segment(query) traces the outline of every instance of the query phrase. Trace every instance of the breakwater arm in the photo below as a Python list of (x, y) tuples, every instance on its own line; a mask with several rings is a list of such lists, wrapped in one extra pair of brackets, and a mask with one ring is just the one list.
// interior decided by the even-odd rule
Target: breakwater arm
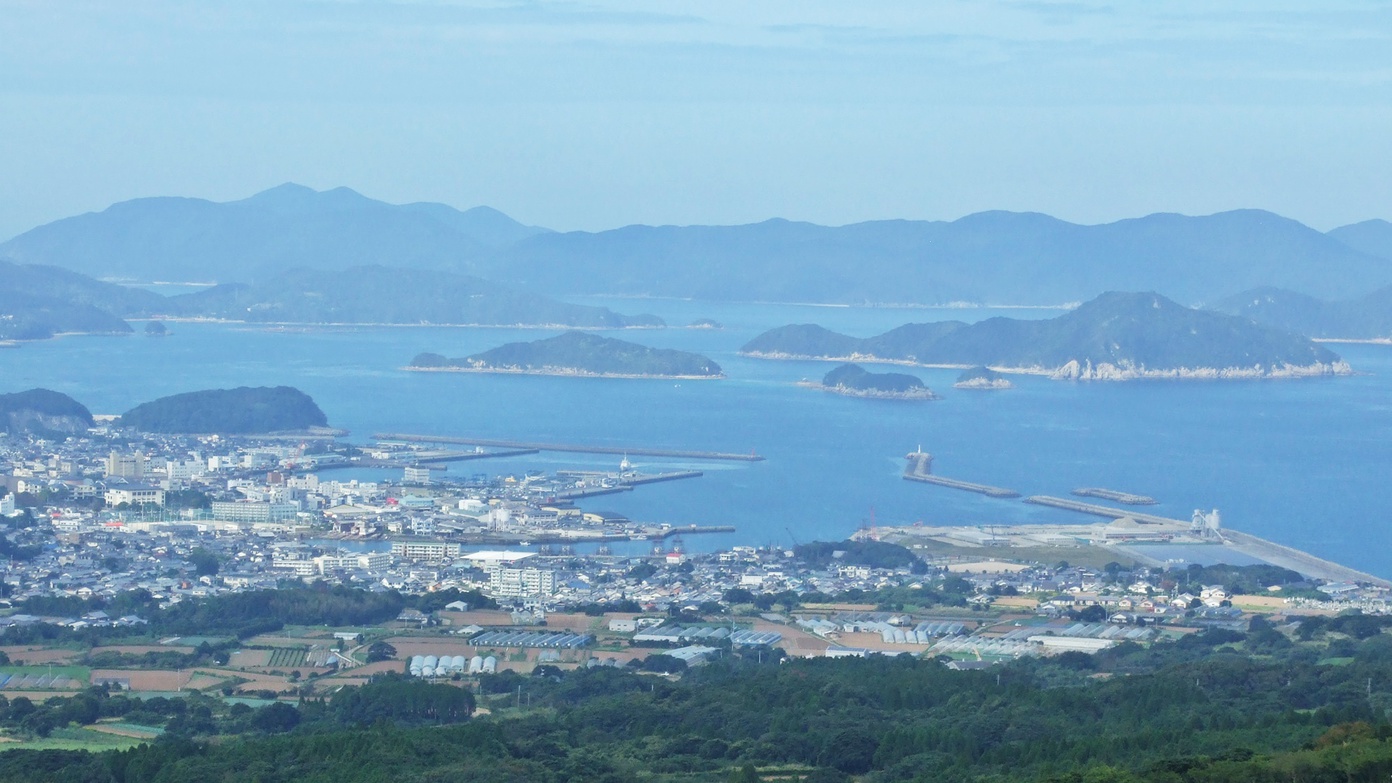
[(621, 455), (666, 458), (758, 462), (766, 458), (752, 452), (748, 454), (686, 450), (678, 450), (554, 443), (538, 443), (450, 436), (391, 433), (376, 433), (372, 437), (377, 440), (469, 445), (496, 448), (562, 452)]

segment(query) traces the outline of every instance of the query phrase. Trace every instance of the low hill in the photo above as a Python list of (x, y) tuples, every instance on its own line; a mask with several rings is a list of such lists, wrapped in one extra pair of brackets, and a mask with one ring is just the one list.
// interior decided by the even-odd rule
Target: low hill
[(847, 395), (891, 399), (937, 399), (936, 395), (915, 376), (899, 373), (876, 373), (868, 371), (858, 365), (849, 363), (833, 369), (824, 376), (821, 384), (824, 389)]
[(37, 296), (21, 292), (0, 288), (0, 340), (42, 340), (64, 333), (101, 334), (129, 334), (133, 329), (124, 320), (92, 305), (75, 303), (45, 296)]
[(327, 426), (327, 417), (308, 395), (291, 387), (244, 387), (198, 391), (168, 396), (142, 404), (123, 414), (119, 421), (120, 426), (147, 432), (170, 433), (266, 434)]
[(0, 431), (16, 434), (26, 432), (47, 433), (54, 432), (71, 434), (84, 431), (94, 425), (93, 417), (87, 408), (66, 394), (42, 388), (36, 388), (21, 392), (0, 395)]
[(226, 284), (168, 299), (170, 308), (185, 316), (205, 316), (259, 322), (562, 326), (584, 328), (662, 327), (662, 320), (654, 316), (624, 316), (606, 308), (571, 304), (524, 292), (470, 276), (438, 271), (367, 266), (327, 273), (306, 269), (289, 270), (260, 285)]
[(0, 245), (0, 254), (27, 263), (59, 265), (89, 275), (151, 281), (262, 282), (289, 268), (304, 267), (330, 271), (371, 264), (465, 271), (498, 248), (546, 230), (519, 224), (496, 210), (480, 207), (462, 212), (441, 204), (422, 203), (395, 205), (368, 198), (345, 187), (321, 192), (287, 183), (242, 200), (221, 203), (191, 198), (144, 198), (118, 203), (103, 211), (70, 217), (30, 230)]
[(1271, 288), (1256, 289), (1229, 297), (1211, 306), (1216, 311), (1242, 316), (1264, 325), (1322, 339), (1392, 339), (1392, 287), (1385, 287), (1365, 296), (1350, 300), (1329, 301), (1288, 290)]
[(634, 343), (580, 332), (568, 332), (558, 336), (537, 341), (509, 343), (474, 356), (452, 359), (433, 353), (420, 354), (411, 362), (410, 369), (616, 377), (673, 378), (724, 378), (719, 364), (701, 355), (678, 350), (652, 348)]
[(800, 357), (839, 360), (878, 360), (930, 366), (989, 366), (998, 370), (1046, 374), (1067, 379), (1125, 380), (1144, 377), (1237, 378), (1342, 374), (1350, 371), (1336, 354), (1300, 336), (1258, 325), (1245, 318), (1187, 308), (1154, 293), (1107, 293), (1055, 319), (1029, 321), (996, 317), (973, 324), (954, 322), (908, 325), (862, 341), (827, 331), (776, 329), (755, 338), (741, 350), (747, 355), (769, 358)]

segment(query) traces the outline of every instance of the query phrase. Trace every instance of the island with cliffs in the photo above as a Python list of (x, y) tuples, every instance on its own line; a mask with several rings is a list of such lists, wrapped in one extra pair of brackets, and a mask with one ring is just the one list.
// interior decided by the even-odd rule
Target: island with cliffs
[(705, 356), (680, 350), (653, 348), (626, 341), (582, 332), (570, 331), (555, 337), (535, 341), (509, 343), (473, 356), (452, 358), (433, 353), (418, 354), (405, 369), (416, 371), (470, 372), (621, 378), (684, 379), (717, 379), (725, 377), (719, 365)]
[(845, 362), (870, 361), (921, 366), (967, 368), (985, 365), (997, 372), (1036, 374), (1067, 380), (1208, 379), (1288, 378), (1352, 374), (1351, 368), (1337, 354), (1303, 336), (1260, 325), (1241, 317), (1185, 307), (1155, 293), (1109, 292), (1053, 319), (1027, 320), (998, 317), (971, 324), (955, 321), (907, 324), (880, 335), (863, 339), (833, 332), (817, 325), (794, 325), (776, 328), (754, 338), (741, 349), (742, 355), (774, 359), (812, 359)]
[(808, 383), (804, 384), (830, 392), (847, 396), (880, 399), (913, 400), (935, 400), (940, 398), (918, 378), (912, 375), (900, 373), (877, 373), (869, 371), (854, 363), (848, 363), (839, 366), (826, 374), (820, 383)]

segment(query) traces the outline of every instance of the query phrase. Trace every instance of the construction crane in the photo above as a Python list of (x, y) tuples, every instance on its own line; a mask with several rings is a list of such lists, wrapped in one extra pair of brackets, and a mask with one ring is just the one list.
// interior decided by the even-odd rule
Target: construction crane
[(795, 547), (799, 547), (800, 543), (794, 535), (789, 527), (785, 527), (785, 529), (788, 533)]

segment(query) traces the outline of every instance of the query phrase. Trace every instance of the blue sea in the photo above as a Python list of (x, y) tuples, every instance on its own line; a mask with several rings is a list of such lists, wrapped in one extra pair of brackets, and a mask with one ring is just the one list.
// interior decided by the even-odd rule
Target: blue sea
[[(459, 357), (507, 342), (548, 337), (552, 331), (485, 328), (391, 327), (277, 329), (233, 324), (170, 323), (170, 337), (68, 337), (0, 350), (0, 392), (43, 386), (69, 393), (98, 413), (118, 413), (158, 396), (197, 389), (246, 385), (293, 385), (313, 395), (334, 425), (349, 429), (355, 442), (388, 431), (645, 447), (758, 453), (768, 460), (756, 463), (696, 463), (635, 459), (642, 471), (695, 467), (706, 475), (588, 501), (587, 509), (617, 511), (642, 521), (736, 526), (736, 534), (688, 537), (688, 550), (847, 537), (864, 524), (1013, 524), (1040, 521), (1087, 521), (1088, 517), (901, 480), (904, 454), (919, 447), (935, 455), (935, 473), (1035, 494), (1065, 495), (1076, 487), (1097, 486), (1150, 495), (1162, 502), (1146, 511), (1187, 519), (1196, 508), (1221, 510), (1224, 524), (1386, 577), (1392, 577), (1386, 492), (1392, 471), (1392, 346), (1333, 345), (1361, 374), (1354, 377), (1276, 381), (1077, 383), (1014, 376), (1015, 389), (993, 392), (954, 390), (955, 370), (912, 370), (944, 397), (932, 403), (845, 398), (796, 386), (800, 379), (819, 379), (831, 364), (745, 359), (737, 349), (762, 330), (789, 323), (815, 323), (863, 337), (912, 321), (1056, 316), (1051, 310), (877, 308), (585, 299), (627, 313), (652, 312), (676, 326), (711, 317), (725, 328), (628, 331), (612, 335), (655, 346), (700, 351), (720, 363), (729, 377), (721, 381), (664, 381), (404, 372), (400, 368), (421, 350)], [(616, 468), (615, 458), (565, 454), (451, 464), (449, 475), (521, 473), (529, 469)]]

